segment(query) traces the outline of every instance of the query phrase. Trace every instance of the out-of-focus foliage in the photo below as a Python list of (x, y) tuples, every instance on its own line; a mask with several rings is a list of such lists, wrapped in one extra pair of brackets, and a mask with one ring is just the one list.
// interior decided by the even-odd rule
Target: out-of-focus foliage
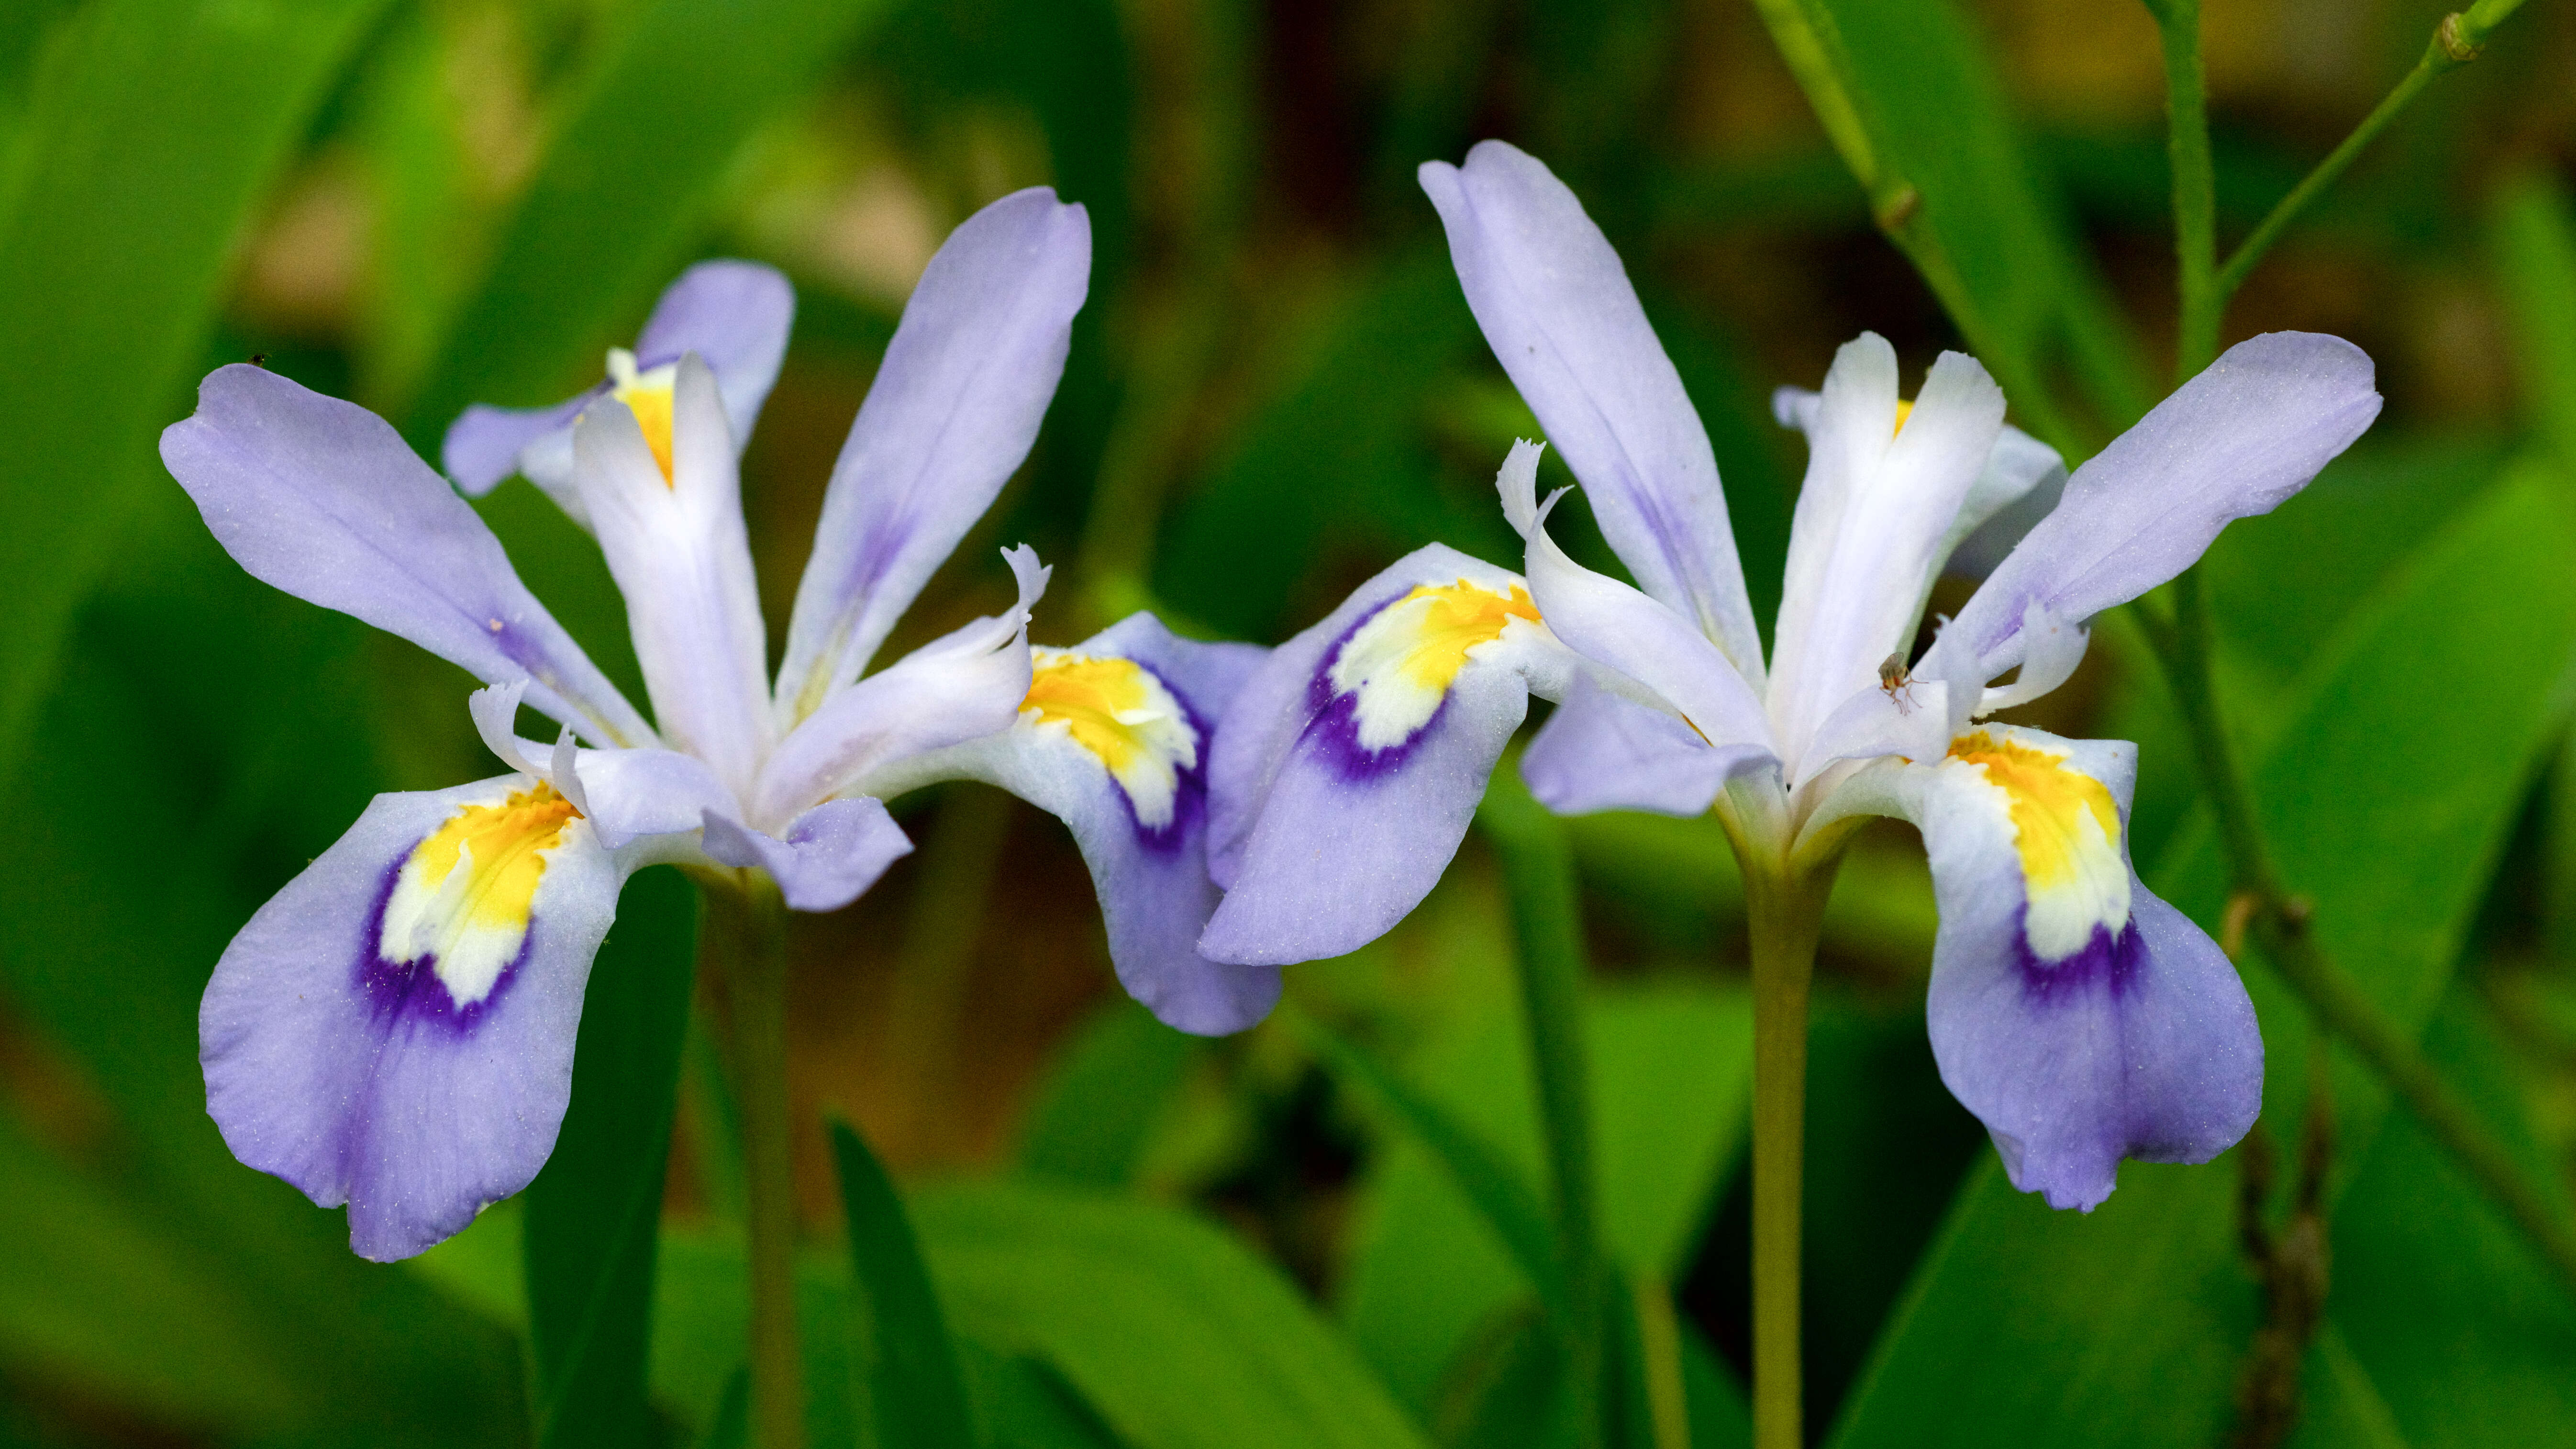
[[(746, 509), (765, 580), (796, 577), (833, 455), (931, 249), (981, 202), (1041, 182), (1090, 209), (1098, 268), (1038, 450), (890, 647), (904, 649), (1006, 598), (994, 546), (1027, 541), (1060, 567), (1037, 636), (1062, 643), (1141, 606), (1201, 635), (1276, 642), (1395, 555), (1434, 539), (1512, 563), (1492, 470), (1534, 422), (1485, 352), (1411, 168), (1500, 135), (1550, 162), (1617, 244), (1713, 438), (1759, 611), (1771, 609), (1803, 455), (1767, 410), (1864, 326), (1890, 337), (1913, 376), (1944, 346), (1979, 350), (2027, 425), (2080, 454), (2160, 396), (2175, 324), (2161, 73), (2144, 7), (2023, 0), (1350, 1), (3, 0), (0, 15), (0, 488), (0, 820), (0, 1445), (741, 1443), (744, 1273), (731, 1105), (690, 985), (691, 908), (670, 871), (637, 878), (593, 978), (571, 1115), (538, 1184), (416, 1263), (351, 1258), (340, 1218), (235, 1163), (202, 1110), (195, 1003), (230, 933), (379, 793), (489, 775), (454, 669), (249, 581), (216, 547), (151, 452), (207, 367), (247, 357), (385, 413), (426, 450), (463, 402), (540, 403), (586, 380), (672, 272), (701, 255), (763, 259), (798, 283), (795, 345), (746, 461)], [(850, 911), (797, 922), (793, 1042), (813, 1442), (890, 1445), (965, 1415), (992, 1446), (1559, 1444), (1565, 1366), (1542, 1288), (1548, 1187), (1503, 873), (1480, 839), (1404, 926), (1351, 958), (1294, 968), (1279, 1019), (1225, 1042), (1179, 1038), (1116, 994), (1086, 876), (1058, 826), (985, 790), (951, 786), (895, 805), (921, 849)], [(2222, 693), (2283, 870), (2335, 954), (2465, 1092), (2563, 1213), (2576, 1163), (2576, 294), (2576, 13), (2532, 0), (2480, 59), (2434, 87), (2250, 278), (2228, 329), (2341, 332), (2372, 353), (2389, 406), (2371, 435), (2277, 516), (2232, 528), (2207, 561)], [(2267, 1044), (2271, 1190), (2246, 1208), (2247, 1148), (2204, 1168), (2140, 1168), (2089, 1218), (2015, 1195), (1935, 1072), (1920, 1020), (1933, 917), (1920, 851), (1893, 826), (1858, 843), (1829, 908), (1812, 1050), (1806, 1271), (1809, 1420), (1821, 1442), (2211, 1445), (2233, 1433), (2269, 1315), (2247, 1242), (2278, 1233), (2313, 1160), (2329, 1265), (2323, 1319), (2294, 1357), (2302, 1445), (2535, 1445), (2576, 1424), (2576, 1304), (2432, 1141), (2249, 953)], [(1742, 883), (1712, 823), (1610, 815), (1568, 823), (1582, 894), (1609, 1418), (1625, 1447), (1742, 1443), (1747, 1291)], [(2206, 15), (2221, 243), (2241, 234), (2414, 63), (2439, 6), (2241, 0)], [(2028, 722), (2140, 742), (2135, 855), (2156, 890), (2222, 932), (2226, 879), (2173, 705), (2129, 620), (2112, 615), (2081, 675)], [(637, 682), (617, 596), (589, 539), (517, 481), (479, 503), (535, 591), (623, 684)], [(1557, 516), (1570, 549), (1612, 568), (1575, 496)]]

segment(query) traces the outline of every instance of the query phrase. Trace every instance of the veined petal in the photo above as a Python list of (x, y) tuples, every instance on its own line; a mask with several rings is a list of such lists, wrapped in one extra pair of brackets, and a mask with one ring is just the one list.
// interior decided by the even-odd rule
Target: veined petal
[(2203, 1163), (2240, 1139), (2260, 1110), (2263, 1047), (2243, 983), (2212, 940), (2140, 883), (2127, 859), (2126, 812), (2135, 775), (2132, 745), (2065, 740), (2033, 730), (1987, 727), (1960, 737), (1940, 763), (1864, 770), (1852, 784), (1883, 796), (1877, 806), (1915, 821), (1926, 840), (1940, 916), (1927, 1010), (1931, 1039), (1946, 1085), (1988, 1127), (2016, 1187), (2043, 1194), (2053, 1207), (2092, 1209), (2113, 1191), (2119, 1159)]
[(1218, 719), (1267, 651), (1251, 645), (1199, 643), (1174, 637), (1150, 614), (1138, 614), (1070, 650), (1038, 649), (1032, 685), (1016, 723), (1006, 731), (915, 760), (905, 773), (909, 779), (974, 778), (999, 786), (1066, 821), (1094, 877), (1115, 970), (1129, 993), (1176, 1029), (1210, 1036), (1240, 1031), (1266, 1017), (1280, 991), (1276, 966), (1224, 964), (1201, 955), (1197, 943), (1221, 897), (1206, 869), (1208, 755)]
[(353, 1250), (377, 1261), (412, 1256), (461, 1229), (485, 1206), (524, 1187), (549, 1156), (566, 1102), (584, 986), (627, 868), (549, 786), (516, 775), (433, 793), (379, 795), (355, 826), (254, 916), (222, 955), (201, 1007), (201, 1050), (210, 1112), (242, 1162), (290, 1181), (323, 1207), (348, 1204)]
[(163, 432), (161, 455), (226, 550), (248, 571), (270, 585), (400, 635), (492, 684), (527, 679), (526, 703), (604, 745), (653, 744), (655, 733), (520, 582), (497, 540), (468, 504), (407, 448), (390, 425), (354, 404), (320, 395), (256, 366), (237, 364), (218, 369), (202, 382), (198, 412)]
[(1679, 614), (1719, 647), (1744, 678), (1759, 687), (1764, 664), (1717, 471), (1704, 428), (1644, 314), (1618, 257), (1574, 196), (1542, 163), (1506, 143), (1488, 140), (1473, 147), (1463, 168), (1432, 161), (1419, 168), (1419, 181), (1441, 215), (1466, 298), (1497, 358), (1585, 488), (1604, 535), (1647, 594)]
[(1502, 748), (1525, 716), (1530, 693), (1558, 698), (1587, 666), (1549, 632), (1521, 579), (1436, 544), (1415, 552), (1373, 579), (1333, 614), (1271, 655), (1229, 707), (1214, 750), (1211, 866), (1227, 892), (1199, 945), (1211, 960), (1274, 965), (1347, 953), (1391, 928), (1427, 894), (1458, 847)]
[(1020, 586), (1019, 602), (1006, 614), (972, 622), (833, 696), (778, 744), (752, 795), (752, 824), (782, 823), (821, 801), (848, 793), (890, 798), (911, 787), (898, 774), (910, 758), (1009, 728), (1032, 682), (1027, 633), (1030, 609), (1042, 594), (1051, 571), (1039, 565), (1033, 551), (1022, 547), (1004, 551)]
[(834, 468), (817, 528), (815, 547), (800, 584), (776, 691), (778, 727), (784, 732), (816, 712), (830, 694), (855, 682), (898, 618), (1027, 456), (1064, 366), (1072, 319), (1087, 295), (1091, 232), (1083, 206), (1060, 204), (1048, 188), (1030, 188), (995, 201), (962, 224), (935, 255), (917, 286)]
[(1707, 812), (1729, 779), (1772, 763), (1769, 748), (1755, 743), (1714, 748), (1683, 720), (1609, 691), (1587, 675), (1578, 678), (1522, 755), (1520, 770), (1533, 795), (1555, 813), (1571, 815), (1613, 810), (1636, 810), (1688, 818)]
[(735, 455), (712, 371), (692, 353), (678, 362), (670, 395), (658, 404), (638, 398), (635, 407), (613, 398), (590, 408), (575, 425), (578, 482), (612, 574), (626, 600), (631, 634), (661, 729), (676, 747), (707, 760), (737, 793), (747, 792), (772, 743), (764, 633), (741, 508)]
[(2040, 600), (2052, 617), (2080, 625), (2107, 608), (2131, 600), (2170, 579), (2197, 560), (2228, 521), (2268, 512), (2295, 493), (2366, 430), (2381, 408), (2370, 359), (2346, 340), (2318, 334), (2272, 333), (2239, 343), (2074, 473), (2057, 508), (2036, 525), (1996, 569), (1937, 641), (1935, 651), (1968, 650), (1986, 679), (2021, 661), (2020, 629), (2030, 600)]
[[(1769, 726), (1753, 688), (1715, 644), (1672, 609), (1629, 585), (1582, 567), (1561, 551), (1544, 528), (1556, 497), (1540, 505), (1534, 497), (1538, 444), (1517, 442), (1496, 479), (1507, 517), (1525, 537), (1529, 588), (1547, 626), (1564, 645), (1602, 668), (1601, 684), (1674, 712), (1714, 748), (1738, 752), (1735, 774), (1775, 757)], [(1760, 757), (1740, 753), (1740, 746), (1757, 749)]]
[(2003, 427), (1983, 473), (1973, 485), (1950, 538), (1940, 550), (1944, 556), (1943, 573), (1982, 581), (2037, 523), (2055, 509), (2062, 498), (2068, 475), (2063, 459), (2054, 449), (2009, 424)]
[(1900, 408), (1894, 352), (1882, 338), (1867, 333), (1841, 350), (1809, 423), (1811, 463), (1794, 522), (1767, 705), (1776, 737), (1797, 773), (1809, 773), (1805, 755), (1820, 726), (1857, 691), (1874, 686), (1880, 662), (1909, 645), (1972, 491), (1988, 469), (2002, 425), (2004, 398), (1982, 367), (1961, 353), (1941, 354), (1911, 409)]
[(763, 869), (777, 881), (787, 905), (802, 912), (828, 912), (849, 904), (873, 885), (893, 861), (912, 851), (912, 844), (876, 797), (857, 797), (831, 801), (802, 813), (777, 837), (746, 827), (713, 808), (703, 814), (704, 847), (707, 854), (726, 866)]
[[(795, 307), (792, 287), (776, 269), (743, 260), (712, 260), (690, 267), (663, 292), (632, 354), (640, 368), (651, 371), (675, 362), (683, 353), (696, 352), (714, 370), (737, 453), (749, 437), (784, 358)], [(605, 381), (560, 404), (545, 408), (509, 409), (473, 404), (450, 427), (441, 453), (446, 471), (467, 494), (479, 497), (515, 472), (529, 477), (586, 525), (588, 518), (573, 480), (572, 421), (611, 386)]]

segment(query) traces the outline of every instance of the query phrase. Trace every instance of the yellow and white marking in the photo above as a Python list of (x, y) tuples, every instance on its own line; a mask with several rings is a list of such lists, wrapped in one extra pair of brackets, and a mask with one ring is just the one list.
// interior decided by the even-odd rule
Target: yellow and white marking
[(677, 363), (666, 363), (639, 374), (633, 352), (613, 347), (607, 355), (612, 395), (631, 410), (668, 486), (674, 485), (673, 435)]
[(2043, 961), (2062, 961), (2086, 947), (2098, 926), (2116, 934), (2130, 917), (2130, 876), (2119, 849), (2120, 823), (2115, 801), (2103, 783), (2068, 766), (2066, 756), (1978, 730), (1953, 740), (1947, 758), (1981, 771), (2012, 838), (2024, 881), (2026, 898), (2025, 936), (2032, 953)]
[(1506, 595), (1461, 579), (1450, 585), (1422, 585), (1380, 611), (1354, 632), (1330, 667), (1329, 681), (1336, 694), (1353, 694), (1357, 744), (1376, 751), (1405, 743), (1429, 722), (1465, 664), (1512, 629), (1544, 627), (1526, 588), (1515, 582)]
[(1032, 685), (1022, 705), (1022, 718), (1042, 729), (1060, 729), (1100, 761), (1125, 792), (1139, 824), (1148, 830), (1162, 830), (1174, 820), (1180, 774), (1197, 763), (1199, 742), (1184, 709), (1152, 672), (1126, 659), (1034, 647)]
[(384, 911), (379, 950), (385, 959), (405, 965), (430, 957), (434, 971), (458, 1007), (471, 1006), (488, 995), (524, 943), (551, 852), (560, 847), (579, 811), (550, 785), (542, 782), (491, 805), (467, 805), (411, 850)]

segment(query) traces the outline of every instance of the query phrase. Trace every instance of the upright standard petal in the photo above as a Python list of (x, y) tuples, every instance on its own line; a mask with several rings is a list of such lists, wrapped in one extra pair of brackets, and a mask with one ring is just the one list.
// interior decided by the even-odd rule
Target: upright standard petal
[(516, 775), (430, 794), (380, 795), (348, 832), (254, 916), (222, 955), (201, 1007), (201, 1050), (210, 1111), (239, 1160), (292, 1182), (322, 1207), (348, 1204), (353, 1249), (371, 1260), (408, 1258), (461, 1229), (485, 1206), (523, 1188), (549, 1156), (566, 1104), (583, 992), (593, 956), (610, 923), (626, 867), (600, 845), (570, 804), (544, 783)]
[(662, 732), (676, 747), (706, 760), (736, 793), (748, 792), (772, 744), (763, 625), (741, 506), (735, 456), (712, 371), (692, 353), (679, 360), (668, 405), (634, 408), (613, 399), (594, 406), (576, 423), (577, 481), (613, 577), (625, 598), (632, 638)]
[(407, 448), (390, 425), (356, 405), (320, 395), (256, 366), (237, 364), (218, 369), (202, 383), (198, 411), (162, 433), (161, 455), (223, 546), (248, 572), (273, 586), (395, 633), (495, 684), (528, 679), (526, 703), (604, 745), (650, 745), (655, 733), (518, 579), (496, 538), (468, 504)]
[(1855, 693), (1876, 686), (1880, 663), (1893, 651), (1907, 650), (1972, 491), (1988, 469), (2002, 426), (2005, 399), (1981, 367), (1962, 353), (1942, 353), (1910, 409), (1899, 401), (1894, 350), (1873, 333), (1842, 348), (1809, 423), (1810, 465), (1794, 521), (1767, 706), (1777, 738), (1797, 773), (1809, 772), (1805, 756), (1819, 729)]
[(1208, 755), (1220, 718), (1266, 652), (1252, 645), (1199, 643), (1175, 637), (1149, 614), (1138, 614), (1070, 650), (1036, 649), (1033, 678), (1016, 724), (1001, 733), (912, 761), (888, 789), (943, 778), (975, 778), (999, 786), (1061, 818), (1070, 828), (1095, 880), (1114, 968), (1127, 991), (1175, 1029), (1211, 1036), (1243, 1030), (1267, 1016), (1281, 989), (1277, 966), (1226, 964), (1200, 955), (1198, 940), (1220, 900), (1206, 866)]
[(1027, 456), (1064, 366), (1072, 319), (1086, 297), (1091, 241), (1084, 208), (1060, 203), (1051, 189), (1031, 188), (997, 200), (963, 223), (936, 254), (916, 288), (833, 471), (793, 614), (775, 697), (782, 732), (815, 713), (832, 693), (856, 681), (897, 619)]
[(2016, 1188), (2043, 1194), (2053, 1207), (2093, 1209), (2112, 1192), (2120, 1159), (2204, 1163), (2241, 1138), (2260, 1110), (2263, 1049), (2252, 1006), (2234, 969), (2204, 932), (2145, 889), (2127, 860), (2126, 828), (2135, 750), (2125, 743), (2068, 741), (2033, 730), (1992, 727), (1963, 735), (1936, 765), (1880, 765), (1855, 776), (1844, 792), (1879, 800), (1840, 799), (1834, 804), (1897, 813), (1916, 822), (1926, 841), (1940, 914), (1927, 1012), (1934, 1051), (1947, 1086), (1988, 1127)]
[(1500, 141), (1474, 146), (1464, 168), (1426, 162), (1418, 179), (1442, 217), (1466, 298), (1497, 358), (1587, 491), (1603, 533), (1649, 595), (1694, 623), (1758, 689), (1763, 677), (1763, 660), (1711, 447), (1679, 378), (1647, 320), (1618, 257), (1571, 192), (1537, 160)]
[(1587, 666), (1551, 634), (1519, 577), (1435, 544), (1407, 556), (1366, 584), (1335, 612), (1273, 653), (1238, 695), (1217, 735), (1212, 768), (1212, 870), (1227, 892), (1199, 945), (1211, 960), (1271, 965), (1345, 954), (1390, 929), (1428, 893), (1455, 853), (1502, 749), (1525, 716), (1530, 693), (1557, 699)]
[[(784, 358), (795, 307), (792, 287), (776, 269), (740, 260), (712, 260), (690, 267), (663, 293), (629, 357), (630, 371), (650, 375), (695, 351), (714, 370), (737, 451), (747, 441)], [(506, 409), (475, 403), (448, 428), (441, 453), (445, 470), (468, 495), (480, 496), (514, 473), (524, 473), (586, 522), (572, 483), (571, 424), (589, 404), (613, 388), (605, 381), (562, 403), (546, 408)]]
[(2267, 512), (2294, 494), (2367, 429), (2381, 408), (2369, 357), (2346, 340), (2318, 334), (2273, 332), (2236, 345), (2074, 473), (2057, 508), (2030, 530), (1942, 634), (1935, 651), (1965, 651), (1988, 680), (2022, 659), (2021, 626), (2031, 600), (2042, 602), (2049, 616), (2080, 626), (2098, 613), (2159, 586), (2198, 559), (2228, 521)]
[(1027, 631), (1031, 608), (1043, 593), (1050, 572), (1029, 548), (1005, 550), (1021, 591), (1016, 606), (1005, 614), (974, 621), (835, 695), (779, 743), (751, 796), (749, 822), (760, 829), (780, 826), (816, 803), (844, 794), (887, 796), (909, 787), (885, 784), (883, 778), (916, 756), (1009, 728), (1030, 688), (1031, 668)]

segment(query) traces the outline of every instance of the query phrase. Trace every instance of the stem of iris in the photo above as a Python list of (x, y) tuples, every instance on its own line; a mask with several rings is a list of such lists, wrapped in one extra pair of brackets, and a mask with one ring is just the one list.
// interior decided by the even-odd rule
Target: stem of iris
[(1754, 1015), (1754, 1077), (1752, 1137), (1752, 1311), (1754, 1443), (1757, 1449), (1802, 1449), (1801, 1291), (1803, 1134), (1809, 995), (1823, 912), (1840, 854), (1838, 847), (1807, 858), (1761, 850), (1728, 818), (1729, 833), (1744, 874)]
[(749, 1346), (752, 1439), (759, 1449), (801, 1449), (804, 1439), (804, 1397), (793, 1271), (796, 1224), (787, 1069), (787, 997), (786, 906), (774, 881), (761, 871), (697, 870), (704, 900), (700, 968), (717, 1006), (740, 1117), (748, 1242)]

